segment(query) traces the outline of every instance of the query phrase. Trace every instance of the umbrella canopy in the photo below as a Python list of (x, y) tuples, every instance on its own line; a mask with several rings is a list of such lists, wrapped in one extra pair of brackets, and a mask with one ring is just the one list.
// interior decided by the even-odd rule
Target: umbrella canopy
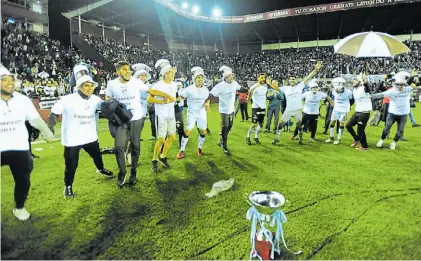
[(339, 41), (334, 47), (335, 53), (336, 53), (358, 57), (392, 57), (399, 54), (403, 53), (410, 52), (410, 50), (406, 45), (396, 38), (390, 35), (385, 33), (375, 32), (365, 32), (361, 33), (357, 33), (349, 36)]

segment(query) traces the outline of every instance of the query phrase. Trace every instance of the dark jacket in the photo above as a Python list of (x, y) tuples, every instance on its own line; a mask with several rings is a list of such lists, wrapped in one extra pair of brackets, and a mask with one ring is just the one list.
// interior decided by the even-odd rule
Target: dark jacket
[(109, 120), (109, 129), (112, 136), (114, 138), (116, 134), (116, 131), (117, 127), (122, 126), (127, 123), (131, 120), (133, 116), (131, 112), (127, 110), (125, 105), (114, 99), (111, 99), (106, 101), (101, 104), (101, 116)]

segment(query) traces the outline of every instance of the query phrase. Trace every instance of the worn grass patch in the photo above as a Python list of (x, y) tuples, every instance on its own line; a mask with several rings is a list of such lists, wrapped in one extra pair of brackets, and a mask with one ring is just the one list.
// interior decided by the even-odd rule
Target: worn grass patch
[[(412, 128), (409, 123), (404, 133), (409, 142), (400, 142), (396, 151), (374, 148), (383, 127), (368, 127), (369, 151), (358, 152), (348, 146), (352, 141), (349, 134), (345, 132), (342, 144), (337, 146), (324, 144), (320, 119), (318, 135), (320, 143), (310, 143), (306, 133), (303, 147), (289, 140), (289, 134), (282, 134), (280, 146), (271, 146), (274, 134), (261, 134), (262, 145), (245, 145), (245, 135), (249, 124), (236, 120), (228, 141), (232, 156), (226, 156), (216, 145), (219, 139), (219, 115), (215, 106), (209, 116), (209, 126), (212, 132), (207, 138), (204, 148), (205, 156), (198, 159), (196, 154), (197, 134), (193, 134), (189, 142), (185, 159), (177, 161), (175, 157), (179, 146), (175, 143), (169, 154), (170, 171), (161, 168), (158, 174), (152, 173), (150, 163), (154, 142), (146, 140), (150, 137), (150, 123), (146, 124), (142, 137), (140, 162), (138, 170), (139, 183), (133, 188), (116, 189), (116, 179), (107, 180), (96, 174), (93, 162), (85, 152), (81, 152), (74, 187), (77, 198), (70, 200), (63, 199), (63, 175), (64, 170), (63, 149), (60, 143), (33, 145), (44, 150), (34, 152), (41, 157), (35, 162), (27, 208), (33, 217), (25, 222), (18, 222), (13, 215), (13, 178), (8, 168), (2, 167), (1, 188), (2, 210), (1, 225), (1, 250), (3, 259), (249, 259), (249, 222), (244, 218), (248, 207), (242, 195), (257, 190), (275, 190), (285, 195), (288, 201), (284, 208), (289, 220), (285, 225), (286, 240), (293, 250), (304, 250), (301, 256), (284, 255), (283, 259), (421, 259), (421, 170), (421, 128)], [(208, 200), (204, 195), (214, 182), (231, 177), (235, 179), (234, 188)], [(113, 141), (106, 129), (106, 122), (100, 121), (100, 147), (113, 147)], [(114, 155), (104, 155), (105, 166), (117, 173), (117, 166)], [(421, 114), (415, 108), (417, 119), (421, 123)]]

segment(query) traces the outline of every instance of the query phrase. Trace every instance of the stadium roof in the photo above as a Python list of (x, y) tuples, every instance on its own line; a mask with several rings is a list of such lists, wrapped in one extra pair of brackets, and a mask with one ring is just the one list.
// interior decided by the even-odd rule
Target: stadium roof
[[(225, 44), (233, 43), (262, 42), (268, 43), (275, 42), (283, 42), (315, 40), (342, 38), (352, 33), (371, 30), (385, 32), (393, 34), (417, 33), (421, 32), (421, 2), (399, 4), (369, 8), (363, 8), (350, 10), (289, 17), (258, 22), (237, 24), (225, 24), (196, 21), (182, 16), (153, 0), (119, 0), (110, 2), (80, 15), (83, 19), (104, 22), (106, 26), (114, 26), (125, 29), (126, 33), (135, 35), (150, 34), (150, 39), (190, 43), (194, 41), (198, 44), (210, 44), (219, 43), (223, 40)], [(289, 1), (255, 0), (189, 0), (189, 5), (198, 4), (201, 13), (211, 14), (213, 8), (218, 7), (223, 11), (223, 15), (243, 15), (289, 8), (301, 7), (339, 2), (330, 0), (301, 0)], [(63, 7), (63, 12), (76, 9), (98, 1), (96, 0), (73, 0), (66, 3)], [(176, 2), (181, 5), (181, 0), (172, 0)]]

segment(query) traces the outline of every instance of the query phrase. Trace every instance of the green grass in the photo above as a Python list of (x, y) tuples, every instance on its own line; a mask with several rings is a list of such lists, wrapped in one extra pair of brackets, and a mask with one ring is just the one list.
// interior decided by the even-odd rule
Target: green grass
[[(232, 156), (226, 156), (216, 145), (218, 141), (219, 115), (215, 106), (209, 116), (212, 134), (208, 136), (204, 148), (205, 156), (199, 159), (196, 154), (197, 134), (193, 134), (188, 145), (185, 159), (177, 161), (175, 157), (179, 147), (175, 143), (168, 154), (172, 170), (162, 170), (156, 175), (151, 170), (150, 163), (154, 142), (146, 140), (151, 135), (149, 122), (142, 133), (141, 156), (138, 172), (139, 183), (133, 188), (116, 189), (116, 179), (107, 180), (96, 174), (93, 162), (85, 152), (81, 152), (74, 187), (77, 197), (68, 201), (62, 197), (64, 168), (63, 146), (59, 143), (33, 145), (43, 151), (33, 151), (41, 157), (35, 160), (35, 168), (31, 177), (32, 185), (26, 206), (33, 218), (25, 222), (18, 222), (13, 215), (13, 178), (8, 168), (2, 167), (1, 245), (2, 259), (248, 259), (250, 250), (249, 231), (250, 224), (245, 217), (248, 206), (242, 195), (257, 190), (274, 190), (284, 194), (288, 201), (284, 208), (288, 221), (285, 225), (285, 236), (290, 248), (304, 251), (301, 256), (283, 255), (282, 259), (421, 259), (421, 188), (420, 168), (421, 128), (412, 128), (409, 123), (405, 131), (408, 142), (400, 142), (396, 151), (374, 148), (384, 126), (367, 128), (370, 151), (357, 152), (349, 146), (352, 141), (348, 133), (344, 134), (343, 143), (337, 146), (324, 144), (320, 119), (318, 134), (319, 143), (310, 143), (308, 134), (304, 134), (305, 145), (299, 146), (284, 133), (278, 146), (271, 145), (274, 134), (261, 134), (261, 145), (245, 145), (245, 135), (249, 124), (236, 120), (228, 141)], [(232, 178), (236, 179), (233, 188), (211, 199), (204, 197), (215, 181)], [(100, 147), (113, 147), (113, 140), (105, 129), (100, 132)], [(104, 155), (105, 166), (117, 173), (117, 167), (114, 155)], [(419, 104), (415, 111), (418, 121), (421, 122)], [(107, 124), (102, 120), (100, 129)]]

